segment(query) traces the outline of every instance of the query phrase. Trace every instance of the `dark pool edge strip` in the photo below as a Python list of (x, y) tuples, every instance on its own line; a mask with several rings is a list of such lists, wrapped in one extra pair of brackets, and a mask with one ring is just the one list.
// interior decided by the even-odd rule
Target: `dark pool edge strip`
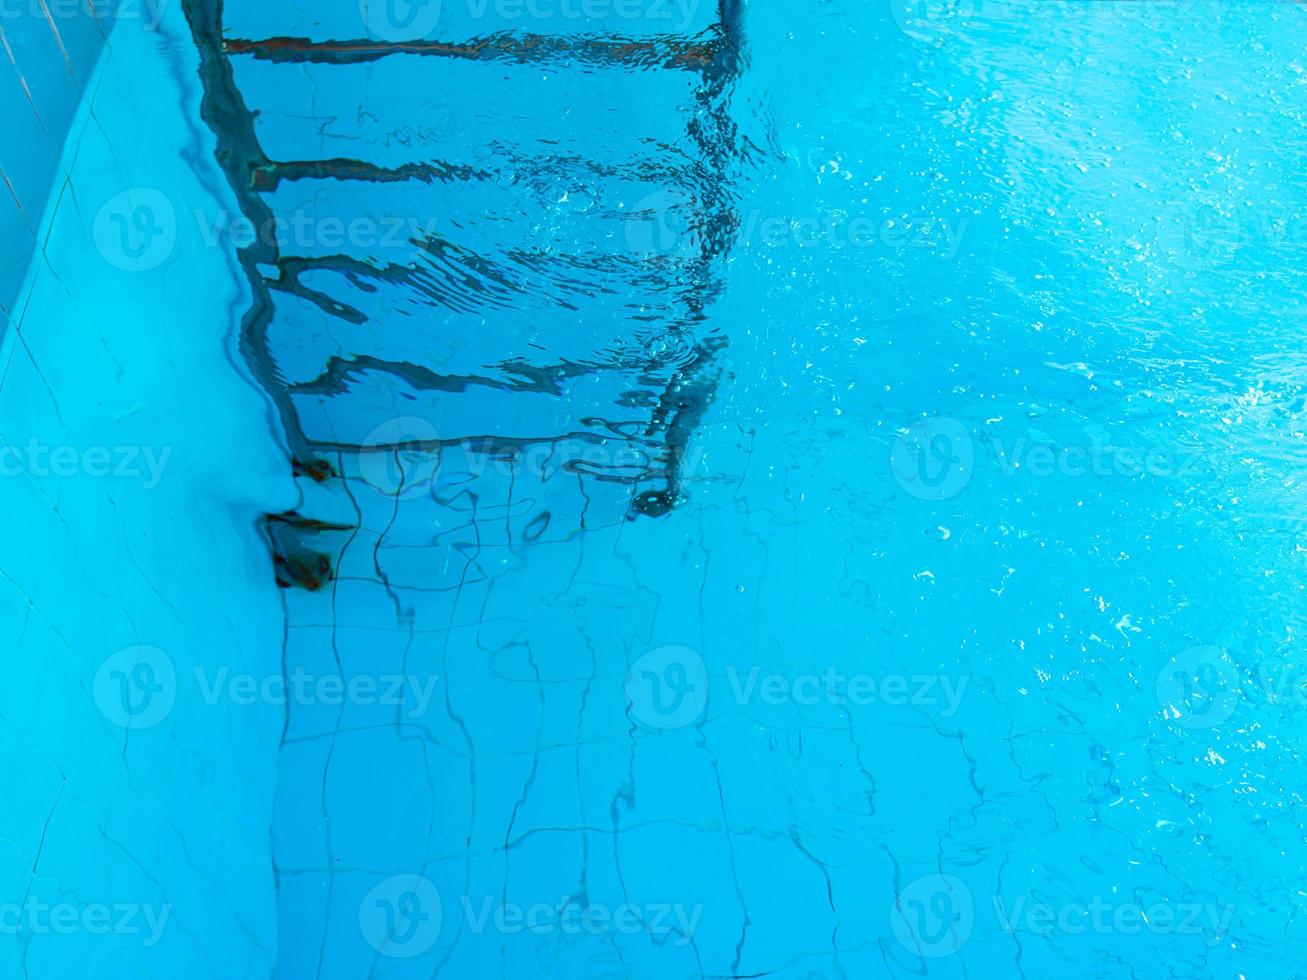
[(340, 65), (370, 62), (395, 55), (415, 55), (480, 61), (507, 60), (529, 63), (559, 59), (574, 59), (585, 63), (622, 64), (638, 67), (660, 67), (699, 72), (711, 69), (723, 42), (715, 29), (695, 38), (658, 37), (642, 40), (586, 36), (575, 38), (535, 34), (501, 32), (461, 42), (424, 41), (388, 42), (365, 39), (317, 42), (308, 38), (280, 36), (262, 39), (226, 38), (222, 46), (228, 55), (251, 55), (259, 60)]

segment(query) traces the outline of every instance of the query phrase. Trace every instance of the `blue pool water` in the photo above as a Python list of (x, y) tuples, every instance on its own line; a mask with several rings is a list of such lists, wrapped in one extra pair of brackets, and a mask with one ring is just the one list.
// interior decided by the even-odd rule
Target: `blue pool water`
[(1307, 383), (1297, 328), (1307, 244), (1305, 17), (1297, 3), (927, 0), (509, 2), (136, 3), (89, 24), (37, 0), (0, 18), (5, 39), (61, 28), (68, 66), (10, 40), (15, 119), (39, 119), (59, 158), (0, 154), (16, 202), (4, 233), (30, 255), (4, 293), (0, 484), (10, 521), (0, 558), (11, 683), (0, 689), (0, 741), (10, 777), (0, 841), (0, 977), (365, 978), (1298, 977), (1307, 958), (1302, 734)]

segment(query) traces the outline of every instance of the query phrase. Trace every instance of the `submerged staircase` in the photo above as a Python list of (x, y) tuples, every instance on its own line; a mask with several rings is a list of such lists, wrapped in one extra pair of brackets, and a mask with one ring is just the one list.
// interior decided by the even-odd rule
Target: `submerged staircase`
[[(186, 0), (206, 84), (203, 111), (243, 213), (228, 218), (253, 298), (242, 324), (242, 354), (277, 406), (303, 500), (296, 511), (268, 516), (268, 534), (288, 613), (284, 673), (437, 679), (439, 704), (418, 718), (409, 703), (288, 704), (275, 848), (283, 913), (282, 977), (361, 975), (362, 957), (386, 955), (340, 933), (371, 889), (399, 874), (430, 875), (441, 861), (464, 862), (463, 894), (477, 893), (470, 867), (485, 829), (486, 774), (474, 762), (490, 740), (506, 769), (533, 784), (544, 725), (503, 728), (516, 711), (493, 692), (503, 651), (530, 648), (533, 640), (507, 634), (545, 629), (539, 609), (511, 628), (490, 611), (492, 589), (511, 574), (518, 597), (559, 595), (583, 533), (665, 515), (681, 502), (695, 465), (686, 451), (721, 378), (724, 339), (706, 320), (736, 219), (730, 189), (737, 137), (729, 110), (742, 49), (740, 0), (682, 6), (650, 0), (643, 16), (598, 22), (497, 16), (494, 4), (424, 8), (344, 1), (306, 15), (291, 6)], [(532, 647), (537, 682), (553, 656), (570, 663), (567, 643)], [(550, 697), (583, 712), (589, 685)], [(484, 718), (472, 718), (465, 699), (485, 697)], [(670, 30), (665, 12), (694, 11)]]
[[(273, 14), (262, 5), (194, 3), (193, 24), (206, 54), (206, 114), (221, 138), (225, 163), (256, 239), (241, 250), (256, 296), (243, 330), (246, 356), (278, 403), (298, 472), (316, 479), (358, 479), (376, 454), (396, 454), (395, 466), (427, 474), (434, 467), (420, 455), (439, 452), (446, 481), (461, 458), (472, 457), (469, 469), (504, 474), (519, 459), (544, 458), (556, 470), (625, 488), (627, 516), (664, 514), (680, 498), (685, 445), (716, 385), (721, 338), (703, 329), (704, 311), (716, 292), (713, 264), (725, 251), (735, 222), (727, 188), (733, 141), (728, 95), (741, 55), (735, 0), (722, 0), (697, 34), (630, 37), (589, 32), (550, 35), (484, 23), (490, 9), (448, 25), (462, 40), (333, 40), (329, 30), (369, 29), (366, 0), (304, 37), (302, 24), (267, 25)], [(528, 454), (543, 443), (557, 452)]]

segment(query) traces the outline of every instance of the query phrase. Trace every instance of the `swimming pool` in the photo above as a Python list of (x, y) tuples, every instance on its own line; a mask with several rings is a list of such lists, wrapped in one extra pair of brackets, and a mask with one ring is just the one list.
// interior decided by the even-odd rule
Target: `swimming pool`
[(101, 23), (57, 165), (24, 177), (51, 189), (5, 334), (3, 475), (12, 524), (1, 562), (13, 679), (0, 700), (0, 732), (15, 791), (4, 822), (4, 975), (129, 977), (1296, 977), (1304, 960), (1301, 790), (1304, 384), (1295, 330), (1304, 243), (1302, 17), (1297, 4), (997, 0), (776, 4), (658, 0), (283, 4), (193, 1), (120, 8)]

